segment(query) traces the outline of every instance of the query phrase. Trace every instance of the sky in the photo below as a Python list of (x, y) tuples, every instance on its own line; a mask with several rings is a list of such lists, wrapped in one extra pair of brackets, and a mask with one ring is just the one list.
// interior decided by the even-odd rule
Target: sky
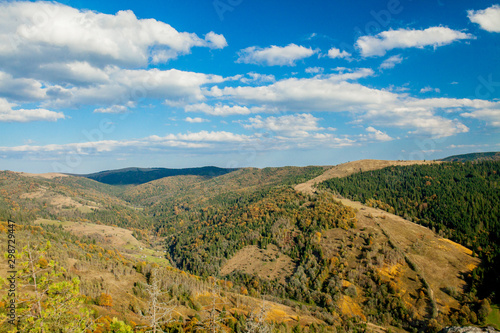
[(38, 173), (52, 172), (85, 173), (128, 167), (155, 167), (178, 168), (210, 165), (222, 167), (258, 167), (332, 165), (360, 159), (430, 160), (463, 153), (500, 150), (500, 3), (488, 1), (434, 0), (423, 1), (401, 0), (368, 1), (326, 0), (297, 1), (267, 0), (172, 0), (114, 1), (77, 0), (56, 2), (24, 1), (0, 1), (0, 169)]

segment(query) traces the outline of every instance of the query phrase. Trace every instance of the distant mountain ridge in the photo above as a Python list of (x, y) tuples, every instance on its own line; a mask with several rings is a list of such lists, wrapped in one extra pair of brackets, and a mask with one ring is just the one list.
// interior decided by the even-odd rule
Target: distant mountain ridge
[[(138, 185), (166, 177), (191, 175), (211, 178), (219, 176), (238, 170), (238, 168), (221, 168), (213, 166), (204, 166), (206, 167), (182, 168), (146, 168), (132, 167), (112, 170), (108, 170), (89, 174), (68, 174), (70, 175), (83, 177), (107, 184), (112, 185)], [(480, 153), (475, 153), (456, 155), (450, 156), (437, 161), (452, 162), (481, 161), (493, 161), (500, 160), (500, 152), (482, 152)]]
[(162, 178), (174, 176), (189, 175), (201, 176), (210, 178), (220, 176), (234, 171), (239, 169), (233, 168), (221, 168), (213, 166), (204, 166), (206, 167), (184, 168), (180, 169), (160, 168), (143, 168), (133, 167), (113, 170), (109, 170), (88, 174), (71, 174), (74, 176), (78, 176), (88, 178), (103, 183), (111, 185), (138, 185)]
[(500, 160), (500, 152), (482, 152), (478, 153), (473, 153), (457, 155), (450, 156), (439, 160), (439, 161), (450, 162), (464, 162), (471, 161), (469, 162), (486, 161), (495, 161)]

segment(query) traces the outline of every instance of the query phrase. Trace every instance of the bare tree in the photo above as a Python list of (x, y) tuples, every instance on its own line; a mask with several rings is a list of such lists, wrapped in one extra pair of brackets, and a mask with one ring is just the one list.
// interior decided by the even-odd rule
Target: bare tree
[(174, 298), (166, 302), (162, 300), (166, 299), (166, 292), (161, 290), (162, 283), (160, 274), (157, 268), (152, 269), (150, 279), (150, 284), (145, 287), (149, 297), (149, 306), (146, 317), (144, 316), (149, 326), (144, 326), (140, 328), (148, 328), (147, 332), (151, 332), (155, 333), (160, 332), (164, 332), (161, 326), (173, 321), (172, 315), (176, 306), (173, 305)]
[(210, 292), (211, 296), (211, 301), (209, 305), (205, 307), (203, 311), (205, 319), (201, 322), (199, 326), (204, 329), (211, 333), (215, 333), (223, 331), (223, 327), (222, 323), (225, 318), (223, 312), (218, 310), (218, 307), (224, 307), (225, 303), (221, 298), (220, 291), (220, 287), (217, 282), (217, 281), (214, 277), (211, 282)]
[(254, 312), (251, 312), (247, 319), (245, 327), (245, 332), (252, 333), (268, 333), (272, 332), (272, 325), (268, 324), (266, 321), (267, 314), (269, 309), (269, 305), (262, 299), (262, 303), (258, 311)]

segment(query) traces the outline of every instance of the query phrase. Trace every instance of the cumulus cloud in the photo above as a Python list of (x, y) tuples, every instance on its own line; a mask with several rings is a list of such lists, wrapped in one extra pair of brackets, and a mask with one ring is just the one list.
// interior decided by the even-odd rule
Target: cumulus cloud
[(251, 107), (235, 105), (224, 105), (220, 103), (213, 105), (209, 105), (205, 103), (194, 104), (186, 105), (183, 109), (187, 112), (200, 112), (211, 115), (216, 116), (242, 115), (254, 113), (266, 112), (266, 109), (262, 107)]
[(367, 127), (366, 130), (368, 133), (367, 138), (377, 141), (389, 141), (394, 140), (388, 134), (376, 129), (375, 128), (370, 126), (371, 127)]
[(243, 49), (238, 53), (239, 57), (237, 63), (255, 64), (271, 66), (295, 66), (296, 61), (307, 58), (316, 53), (316, 51), (312, 49), (297, 45), (292, 43), (285, 47), (281, 47), (273, 45), (267, 48), (259, 48), (254, 46)]
[(457, 119), (449, 119), (436, 114), (436, 109), (432, 107), (425, 108), (423, 107), (409, 107), (404, 104), (385, 109), (371, 110), (365, 114), (361, 115), (361, 119), (375, 125), (395, 127), (407, 129), (409, 134), (430, 136), (434, 138), (440, 138), (468, 132), (469, 128)]
[(8, 102), (5, 98), (0, 98), (0, 122), (19, 122), (42, 121), (56, 121), (59, 119), (65, 119), (64, 113), (56, 112), (44, 109), (13, 109), (16, 105)]
[(479, 24), (482, 29), (491, 32), (500, 32), (500, 5), (494, 5), (486, 9), (474, 11), (475, 10), (470, 10), (466, 13), (468, 13), (468, 17), (471, 22)]
[[(216, 50), (228, 46), (224, 36), (209, 31), (202, 39), (193, 33), (180, 32), (166, 23), (151, 19), (138, 19), (132, 11), (121, 11), (113, 15), (78, 9), (54, 2), (0, 2), (0, 97), (12, 102), (26, 103), (37, 102), (40, 110), (59, 108), (78, 108), (82, 106), (93, 106), (96, 113), (122, 113), (127, 111), (128, 103), (135, 103), (144, 99), (155, 99), (183, 105), (204, 100), (202, 85), (224, 81), (221, 76), (176, 70), (147, 69), (150, 64), (164, 63), (181, 55), (190, 53), (193, 47), (204, 47)], [(50, 118), (51, 113), (46, 113), (46, 118)], [(25, 119), (36, 119), (32, 116)]]
[(15, 78), (10, 74), (0, 71), (0, 97), (9, 98), (7, 99), (18, 101), (37, 101), (45, 99), (47, 96), (47, 89), (43, 88), (42, 83), (36, 80), (29, 78)]
[(192, 118), (190, 117), (186, 117), (185, 120), (186, 122), (193, 123), (198, 123), (209, 122), (209, 120), (199, 117)]
[(470, 39), (475, 38), (470, 34), (444, 27), (431, 27), (424, 30), (405, 29), (391, 30), (382, 32), (374, 36), (363, 36), (357, 39), (356, 45), (360, 50), (362, 56), (366, 57), (375, 56), (381, 56), (385, 55), (387, 51), (398, 48), (422, 48), (426, 46), (433, 46), (434, 48), (452, 43), (457, 40)]
[(340, 58), (346, 58), (346, 59), (351, 57), (351, 54), (346, 51), (345, 50), (341, 51), (339, 49), (332, 47), (328, 52), (328, 57), (333, 58), (331, 59)]
[(485, 121), (490, 125), (496, 127), (500, 127), (500, 103), (495, 107), (497, 108), (487, 108), (475, 110), (473, 110), (469, 112), (465, 112), (461, 114), (462, 117), (471, 118)]
[[(369, 88), (354, 81), (360, 78), (374, 75), (372, 70), (360, 69), (355, 71), (330, 75), (321, 75), (311, 78), (300, 79), (296, 78), (284, 79), (269, 85), (252, 87), (246, 86), (220, 88), (216, 86), (207, 91), (207, 98), (225, 99), (237, 103), (242, 115), (251, 113), (249, 105), (258, 105), (264, 109), (285, 112), (346, 112), (352, 115), (357, 123), (368, 123), (372, 127), (392, 127), (406, 129), (408, 134), (425, 135), (433, 137), (445, 137), (468, 132), (469, 128), (459, 119), (474, 118), (482, 120), (493, 126), (497, 123), (496, 117), (499, 103), (482, 100), (443, 98), (413, 98), (406, 93), (394, 92), (388, 90)], [(205, 112), (221, 115), (225, 112), (214, 113), (214, 108), (207, 105), (203, 105)]]
[(125, 113), (130, 110), (129, 109), (127, 106), (123, 105), (112, 105), (112, 106), (105, 108), (98, 108), (94, 110), (94, 113), (101, 113), (120, 114)]
[(433, 88), (429, 86), (427, 86), (423, 88), (420, 91), (420, 93), (435, 92), (440, 93), (440, 89), (438, 88)]
[(184, 104), (205, 99), (202, 90), (202, 86), (211, 83), (219, 83), (223, 81), (222, 77), (215, 75), (210, 75), (199, 73), (182, 71), (174, 69), (166, 70), (153, 69), (145, 70), (127, 70), (114, 67), (106, 70), (110, 81), (103, 83), (80, 87), (73, 86), (66, 88), (59, 87), (50, 98), (45, 101), (43, 105), (55, 107), (77, 107), (83, 105), (106, 105), (103, 109), (117, 105), (122, 105), (131, 102), (135, 103), (139, 100), (148, 98), (166, 100), (172, 103), (180, 102)]
[(320, 67), (309, 67), (305, 69), (305, 72), (311, 74), (318, 74), (323, 72), (324, 70), (324, 68)]
[(263, 74), (252, 72), (245, 74), (245, 76), (240, 76), (239, 80), (244, 83), (249, 84), (261, 84), (265, 83), (274, 82), (276, 81), (275, 76), (271, 74)]
[(390, 69), (395, 67), (395, 65), (400, 64), (403, 60), (404, 59), (400, 56), (402, 55), (394, 55), (396, 56), (392, 56), (382, 62), (382, 64), (378, 67), (381, 69)]
[(67, 62), (61, 62), (40, 64), (39, 67), (29, 74), (38, 79), (47, 82), (53, 82), (64, 85), (87, 86), (91, 84), (105, 83), (110, 81), (109, 73), (112, 69), (109, 67), (103, 69), (92, 66), (89, 62), (83, 61), (71, 61)]
[(3, 46), (0, 50), (0, 59), (13, 61), (10, 66), (22, 72), (24, 63), (33, 68), (45, 63), (64, 63), (67, 58), (80, 62), (87, 62), (96, 67), (102, 68), (108, 64), (133, 68), (146, 66), (155, 53), (163, 55), (157, 58), (155, 62), (164, 62), (190, 52), (193, 47), (223, 48), (227, 45), (223, 36), (209, 31), (203, 40), (194, 33), (180, 32), (168, 24), (154, 19), (138, 19), (132, 11), (120, 11), (114, 15), (105, 14), (86, 10), (79, 10), (62, 4), (49, 2), (1, 2), (0, 7), (0, 20), (2, 27), (0, 34), (0, 42)]
[(209, 32), (209, 33), (205, 35), (205, 41), (207, 42), (207, 46), (214, 49), (221, 49), (227, 46), (228, 46), (227, 42), (224, 36), (220, 34), (217, 34), (213, 32)]
[(349, 73), (343, 73), (311, 78), (298, 79), (296, 78), (284, 79), (267, 86), (250, 87), (246, 86), (218, 88), (214, 86), (209, 92), (212, 96), (234, 100), (243, 104), (259, 105), (268, 109), (275, 109), (285, 111), (332, 111), (339, 112), (356, 110), (361, 106), (366, 107), (372, 104), (379, 104), (390, 103), (396, 100), (398, 96), (390, 92), (369, 88), (354, 82), (348, 81), (373, 75), (373, 71), (368, 69), (362, 69)]
[(305, 114), (291, 115), (287, 115), (279, 117), (273, 117), (273, 116), (265, 118), (258, 116), (249, 119), (247, 124), (243, 124), (243, 127), (247, 129), (264, 129), (270, 131), (276, 132), (276, 133), (292, 137), (305, 137), (309, 136), (311, 132), (322, 130), (323, 128), (318, 127), (318, 123), (319, 119), (309, 114), (303, 113)]

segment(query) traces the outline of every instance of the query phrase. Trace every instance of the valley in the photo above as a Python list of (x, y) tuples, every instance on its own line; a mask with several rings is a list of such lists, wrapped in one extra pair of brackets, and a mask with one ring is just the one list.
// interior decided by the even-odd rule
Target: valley
[[(355, 175), (377, 179), (376, 173), (411, 170), (413, 177), (427, 177), (431, 183), (439, 181), (432, 168), (448, 167), (443, 161), (391, 161), (364, 160), (323, 167), (243, 168), (215, 175), (173, 175), (144, 183), (115, 186), (76, 176), (57, 174), (34, 175), (3, 171), (0, 175), (0, 250), (6, 253), (7, 219), (15, 220), (19, 225), (16, 235), (19, 251), (26, 246), (37, 258), (32, 269), (40, 273), (52, 271), (50, 261), (65, 271), (52, 282), (79, 280), (77, 309), (89, 311), (85, 318), (95, 332), (111, 332), (114, 326), (138, 332), (147, 330), (152, 300), (165, 302), (170, 319), (160, 325), (169, 331), (225, 331), (251, 331), (249, 327), (280, 332), (391, 332), (437, 331), (446, 326), (495, 324), (495, 295), (483, 284), (494, 279), (496, 250), (494, 239), (496, 222), (485, 217), (477, 227), (473, 218), (466, 235), (476, 230), (482, 248), (470, 247), (468, 236), (457, 237), (448, 221), (429, 221), (393, 206), (390, 195), (370, 197), (368, 193), (340, 196), (335, 180), (350, 181)], [(463, 165), (463, 174), (454, 171), (456, 183), (466, 187), (471, 177), (481, 177), (485, 183), (474, 189), (483, 201), (474, 207), (481, 216), (491, 216), (482, 211), (499, 198), (495, 183), (499, 162), (486, 161)], [(19, 276), (19, 292), (34, 300), (33, 281)], [(19, 327), (29, 327), (22, 314), (29, 310), (37, 312), (34, 303), (19, 307)], [(7, 263), (2, 261), (0, 278), (6, 279)], [(150, 290), (156, 284), (163, 292), (154, 297)], [(8, 298), (3, 287), (0, 292), (4, 306)], [(435, 208), (430, 203), (416, 212)], [(354, 195), (362, 195), (362, 202), (352, 200)], [(43, 301), (50, 305), (50, 294), (46, 294)], [(0, 311), (0, 320), (6, 320), (6, 314)], [(44, 250), (43, 244), (48, 242), (52, 245)], [(20, 255), (19, 262), (30, 261)], [(47, 319), (50, 326), (58, 324)]]

